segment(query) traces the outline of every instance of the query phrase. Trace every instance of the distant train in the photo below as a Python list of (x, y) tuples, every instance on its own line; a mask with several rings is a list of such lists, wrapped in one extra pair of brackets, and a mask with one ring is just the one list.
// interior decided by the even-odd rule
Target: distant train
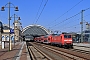
[(34, 41), (34, 37), (32, 36), (28, 36), (30, 35), (24, 37), (25, 39), (25, 41)]
[(72, 35), (70, 34), (51, 34), (49, 35), (37, 37), (34, 38), (34, 41), (47, 44), (56, 45), (60, 47), (62, 47), (73, 48), (73, 44)]

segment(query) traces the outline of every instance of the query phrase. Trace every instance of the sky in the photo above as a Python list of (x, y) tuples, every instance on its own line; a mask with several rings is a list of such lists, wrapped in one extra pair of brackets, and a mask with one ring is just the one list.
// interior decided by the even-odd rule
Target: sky
[[(86, 27), (86, 25), (85, 27), (86, 22), (90, 23), (90, 0), (0, 0), (0, 9), (3, 6), (8, 7), (8, 4), (6, 3), (11, 2), (10, 6), (12, 7), (14, 6), (18, 6), (19, 11), (15, 11), (15, 9), (14, 8), (10, 8), (10, 16), (14, 17), (13, 16), (13, 14), (17, 14), (15, 15), (20, 16), (21, 20), (20, 21), (22, 24), (23, 28), (29, 25), (34, 24), (38, 24), (45, 27), (46, 28), (53, 31), (66, 32), (80, 32), (81, 30), (81, 24), (80, 26), (81, 18), (81, 11), (84, 10), (86, 10), (83, 13), (84, 26), (83, 26), (85, 31)], [(0, 11), (0, 19), (4, 24), (8, 24), (8, 8), (5, 8), (5, 11)], [(10, 20), (10, 25), (13, 25), (14, 19), (13, 17), (11, 21)], [(16, 18), (15, 18), (16, 20), (18, 19)]]

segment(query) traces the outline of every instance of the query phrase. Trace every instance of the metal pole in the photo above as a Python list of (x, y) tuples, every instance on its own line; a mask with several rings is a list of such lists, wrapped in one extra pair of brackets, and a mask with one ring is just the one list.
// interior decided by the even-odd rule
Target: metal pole
[(10, 1), (9, 3), (9, 52), (11, 49), (11, 45), (10, 34)]
[(15, 13), (14, 15), (14, 48), (15, 46)]
[[(90, 42), (90, 31), (89, 33), (89, 37), (88, 42)], [(89, 32), (90, 30), (90, 22), (89, 24), (88, 28), (89, 26)]]
[(83, 42), (83, 14), (84, 10), (82, 10), (81, 13), (81, 42)]
[(0, 30), (0, 36), (1, 46), (1, 50), (2, 48), (2, 34)]

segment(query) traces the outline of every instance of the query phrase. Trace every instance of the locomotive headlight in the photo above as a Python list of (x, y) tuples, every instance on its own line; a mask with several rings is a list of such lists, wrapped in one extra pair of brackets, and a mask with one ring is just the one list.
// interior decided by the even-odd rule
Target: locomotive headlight
[(71, 41), (73, 40), (68, 40)]
[(71, 40), (63, 40), (66, 41), (73, 41)]
[(63, 41), (67, 41), (69, 40), (65, 40)]

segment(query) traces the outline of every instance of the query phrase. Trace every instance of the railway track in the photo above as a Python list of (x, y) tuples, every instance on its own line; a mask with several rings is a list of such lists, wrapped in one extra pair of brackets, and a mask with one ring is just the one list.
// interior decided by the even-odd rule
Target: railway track
[(81, 52), (83, 54), (89, 54), (90, 56), (90, 47), (84, 46), (80, 46), (74, 45), (74, 49), (70, 49), (73, 51)]
[[(70, 49), (72, 48), (68, 49), (70, 50), (82, 53), (83, 54), (89, 54), (90, 56), (90, 47), (82, 46), (80, 46), (74, 45), (74, 49)], [(67, 48), (66, 50), (68, 50)], [(43, 44), (42, 43), (42, 45), (43, 45)], [(76, 47), (77, 47), (77, 48), (76, 49)], [(81, 48), (80, 49), (80, 47), (81, 47)], [(62, 47), (62, 49), (63, 49), (63, 48)]]
[(81, 47), (90, 48), (89, 46), (82, 46), (72, 45), (74, 46)]
[(90, 51), (87, 51), (79, 49), (70, 49), (70, 50), (82, 53), (82, 54), (86, 54), (90, 55)]
[[(58, 55), (62, 55), (63, 56), (67, 59), (78, 60), (83, 60), (81, 59), (86, 60), (90, 60), (90, 55), (85, 54), (82, 54), (81, 52), (77, 52), (82, 50), (73, 50), (75, 49), (72, 50), (60, 48), (47, 45), (43, 44), (35, 43), (33, 43), (39, 45), (37, 46), (42, 46), (43, 48), (48, 50), (51, 51), (52, 51)], [(84, 53), (86, 51), (82, 52)]]
[[(86, 47), (86, 46), (78, 46), (76, 45), (74, 46), (74, 49), (71, 49), (71, 48), (69, 50), (76, 51), (76, 52), (79, 52), (83, 54), (89, 54), (90, 55), (90, 47)], [(77, 46), (78, 48), (75, 48)], [(38, 45), (40, 45), (39, 43)], [(79, 47), (80, 49), (78, 49)], [(68, 50), (67, 48), (66, 50)], [(43, 44), (42, 45), (43, 45)], [(81, 48), (80, 48), (81, 47)], [(63, 48), (62, 48), (63, 49)]]
[(30, 58), (32, 60), (53, 60), (53, 58), (51, 58), (40, 50), (31, 44), (29, 43), (27, 43), (28, 47), (27, 47), (29, 52)]

